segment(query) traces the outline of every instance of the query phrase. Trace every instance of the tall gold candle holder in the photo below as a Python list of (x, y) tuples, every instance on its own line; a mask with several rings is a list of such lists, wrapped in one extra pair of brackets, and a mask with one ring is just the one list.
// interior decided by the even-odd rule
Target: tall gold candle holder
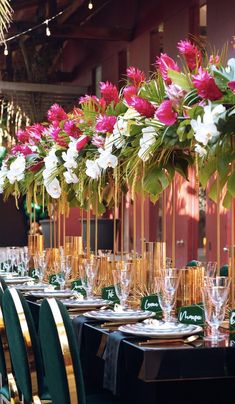
[(34, 255), (36, 252), (40, 252), (43, 251), (44, 247), (44, 236), (39, 234), (34, 234), (36, 235), (29, 235), (28, 238), (28, 247), (29, 253), (30, 255)]
[(202, 301), (201, 290), (204, 284), (204, 276), (205, 270), (203, 266), (196, 266), (192, 267), (188, 267), (181, 270), (181, 276), (177, 294), (177, 306), (183, 306), (200, 303)]
[(145, 284), (148, 291), (150, 293), (154, 292), (154, 278), (157, 274), (159, 270), (164, 269), (166, 264), (166, 242), (145, 242), (144, 264), (144, 268), (143, 266), (144, 272), (142, 278), (142, 284)]

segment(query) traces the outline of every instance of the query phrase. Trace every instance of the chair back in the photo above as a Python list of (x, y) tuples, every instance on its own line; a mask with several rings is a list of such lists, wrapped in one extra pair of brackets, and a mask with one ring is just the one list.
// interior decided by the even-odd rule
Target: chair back
[(8, 288), (7, 284), (4, 279), (4, 278), (0, 276), (0, 288), (3, 292)]
[(0, 283), (0, 371), (2, 379), (2, 383), (3, 385), (7, 383), (7, 374), (12, 373), (11, 363), (9, 350), (5, 327), (4, 319), (3, 317), (2, 306), (3, 290)]
[(39, 343), (31, 313), (25, 298), (15, 289), (11, 288), (6, 290), (3, 295), (2, 304), (3, 313), (6, 330), (13, 367), (17, 381), (17, 383), (23, 395), (26, 402), (33, 402), (33, 397), (40, 396), (44, 386), (43, 382), (44, 382), (43, 366)]
[(53, 404), (85, 404), (85, 396), (82, 372), (79, 356), (78, 348), (73, 328), (67, 311), (65, 307), (61, 302), (54, 299), (47, 299), (42, 302), (40, 309), (39, 324), (39, 331), (47, 383)]

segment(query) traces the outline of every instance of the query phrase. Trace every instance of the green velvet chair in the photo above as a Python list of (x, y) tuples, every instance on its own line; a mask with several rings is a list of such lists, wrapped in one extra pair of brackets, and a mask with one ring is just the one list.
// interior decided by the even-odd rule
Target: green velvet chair
[(186, 265), (186, 267), (194, 267), (198, 266), (199, 262), (200, 261), (194, 260), (189, 261)]
[(77, 342), (71, 322), (67, 311), (65, 307), (61, 302), (54, 299), (48, 299), (43, 301), (40, 308), (39, 325), (39, 332), (47, 382), (52, 399), (53, 404), (106, 404), (119, 403), (119, 401), (110, 394), (88, 395), (85, 394), (82, 371), (80, 361)]
[(50, 403), (51, 399), (46, 386), (45, 381), (43, 365), (38, 337), (36, 333), (32, 316), (25, 298), (14, 288), (5, 290), (2, 301), (2, 307), (4, 319), (13, 367), (18, 386), (22, 394), (24, 404), (39, 403)]
[(20, 403), (19, 395), (18, 391), (13, 374), (12, 370), (10, 354), (9, 350), (7, 337), (6, 333), (4, 320), (2, 310), (2, 305), (3, 291), (1, 286), (0, 288), (0, 378), (1, 376), (0, 383), (0, 402), (11, 403), (11, 399), (16, 404)]
[(8, 287), (3, 277), (0, 277), (0, 287), (3, 292), (8, 288)]
[(220, 276), (228, 276), (228, 271), (229, 267), (228, 269), (228, 264), (223, 265), (220, 269)]

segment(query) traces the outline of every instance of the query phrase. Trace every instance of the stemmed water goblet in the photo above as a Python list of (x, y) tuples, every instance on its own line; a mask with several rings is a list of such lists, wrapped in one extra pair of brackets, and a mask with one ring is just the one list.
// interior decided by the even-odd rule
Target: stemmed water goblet
[(205, 314), (205, 319), (211, 329), (211, 334), (204, 337), (204, 339), (209, 341), (216, 342), (224, 338), (224, 334), (219, 332), (219, 327), (224, 319), (229, 292), (230, 287), (231, 279), (227, 277), (210, 277), (206, 278), (204, 286), (202, 289), (202, 296)]
[(161, 308), (163, 312), (163, 320), (166, 327), (170, 326), (177, 321), (175, 318), (170, 315), (174, 307), (176, 299), (176, 293), (178, 288), (181, 275), (181, 270), (174, 268), (166, 268), (159, 271), (159, 275), (155, 279), (155, 290), (158, 296), (159, 303)]
[(83, 262), (79, 267), (80, 275), (81, 282), (83, 287), (86, 291), (87, 297), (89, 299), (93, 299), (94, 297), (94, 288), (98, 270), (99, 265), (99, 261), (96, 257), (88, 259), (84, 259)]
[(39, 283), (42, 283), (43, 281), (44, 276), (48, 261), (48, 255), (47, 255), (45, 250), (41, 252), (36, 253), (34, 257), (35, 270), (35, 274), (38, 278), (39, 279)]
[(132, 264), (128, 263), (124, 262), (119, 264), (121, 265), (117, 265), (117, 269), (116, 269), (112, 271), (114, 283), (115, 291), (118, 298), (119, 298), (122, 309), (126, 308), (126, 302), (130, 292), (132, 276), (132, 271), (131, 273), (130, 266)]

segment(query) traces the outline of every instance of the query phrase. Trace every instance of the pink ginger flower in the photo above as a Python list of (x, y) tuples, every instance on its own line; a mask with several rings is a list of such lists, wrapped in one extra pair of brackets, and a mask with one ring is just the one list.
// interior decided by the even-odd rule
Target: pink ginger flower
[(132, 80), (134, 85), (135, 86), (139, 87), (140, 84), (146, 80), (146, 78), (144, 72), (139, 69), (132, 66), (127, 69), (127, 74), (128, 78)]
[(101, 114), (97, 117), (96, 122), (96, 129), (98, 132), (105, 133), (112, 133), (113, 131), (114, 126), (117, 120), (116, 116), (112, 116), (102, 115)]
[(177, 85), (173, 84), (170, 85), (166, 87), (166, 93), (169, 99), (172, 101), (173, 107), (178, 107), (182, 100), (185, 97), (186, 93), (187, 92)]
[(32, 143), (36, 143), (40, 141), (44, 130), (45, 128), (41, 124), (37, 123), (36, 123), (32, 125), (27, 127), (26, 129), (29, 135), (29, 142)]
[(126, 102), (129, 106), (131, 105), (132, 97), (137, 95), (137, 87), (136, 87), (132, 85), (133, 86), (126, 86), (123, 91), (123, 95)]
[(235, 94), (235, 81), (231, 81), (229, 83), (228, 81), (228, 86)]
[(168, 69), (174, 70), (176, 71), (180, 71), (180, 70), (176, 62), (166, 54), (161, 53), (160, 57), (157, 57), (156, 62), (156, 67), (158, 68), (163, 79), (168, 85), (172, 83), (171, 79), (168, 76)]
[(116, 105), (119, 101), (119, 97), (117, 87), (111, 83), (107, 81), (105, 82), (100, 82), (100, 90), (103, 98), (107, 104), (108, 105), (113, 101)]
[(196, 67), (201, 65), (202, 60), (202, 56), (201, 52), (197, 47), (197, 46), (193, 44), (188, 40), (181, 40), (178, 44), (178, 46), (177, 47), (180, 53), (180, 54), (184, 56), (187, 64), (189, 68), (191, 71), (195, 70)]
[(56, 143), (62, 147), (67, 147), (68, 145), (68, 143), (64, 137), (61, 132), (61, 130), (59, 126), (50, 126), (48, 130), (48, 134), (53, 138)]
[(138, 96), (133, 96), (130, 104), (136, 111), (142, 115), (147, 117), (148, 118), (153, 117), (155, 112), (155, 108), (154, 107), (149, 101)]
[(79, 101), (81, 105), (82, 104), (87, 103), (92, 103), (92, 105), (94, 105), (96, 111), (103, 110), (105, 110), (106, 106), (106, 102), (104, 98), (100, 98), (100, 100), (97, 96), (93, 95), (86, 95), (82, 97), (81, 96)]
[(68, 117), (65, 111), (64, 110), (61, 106), (57, 104), (53, 104), (48, 111), (47, 115), (50, 122), (59, 122), (67, 119)]
[(98, 148), (102, 147), (101, 148), (104, 146), (105, 140), (102, 136), (100, 136), (97, 134), (95, 134), (92, 139), (92, 144)]
[(29, 142), (29, 135), (27, 131), (22, 129), (19, 129), (16, 134), (16, 136), (19, 142), (24, 143)]
[(24, 154), (22, 155), (26, 156), (33, 153), (30, 147), (26, 145), (22, 145), (18, 144), (12, 147), (11, 152), (14, 156), (15, 155), (19, 153)]
[(86, 94), (85, 96), (81, 96), (79, 100), (79, 102), (80, 104), (92, 102), (94, 101), (99, 102), (99, 98), (97, 96), (93, 95), (88, 95)]
[(167, 101), (163, 101), (158, 108), (155, 113), (155, 115), (159, 120), (161, 122), (169, 126), (173, 125), (177, 120), (177, 114), (173, 109), (172, 101), (170, 100), (165, 100)]
[(67, 134), (67, 135), (72, 137), (74, 138), (78, 138), (80, 137), (82, 133), (80, 129), (76, 126), (76, 124), (74, 120), (69, 120), (65, 122), (64, 126), (64, 130)]
[(202, 98), (204, 98), (212, 101), (220, 99), (223, 95), (223, 94), (217, 86), (213, 77), (209, 75), (209, 73), (201, 67), (199, 67), (198, 74), (193, 76), (193, 83), (196, 88), (197, 88), (199, 96)]
[(209, 59), (209, 63), (215, 65), (219, 65), (220, 63), (220, 57), (219, 55), (215, 55), (214, 57), (214, 55), (210, 55)]
[(89, 142), (90, 138), (89, 136), (84, 135), (82, 136), (81, 136), (76, 145), (76, 148), (78, 152), (82, 150), (86, 145)]

